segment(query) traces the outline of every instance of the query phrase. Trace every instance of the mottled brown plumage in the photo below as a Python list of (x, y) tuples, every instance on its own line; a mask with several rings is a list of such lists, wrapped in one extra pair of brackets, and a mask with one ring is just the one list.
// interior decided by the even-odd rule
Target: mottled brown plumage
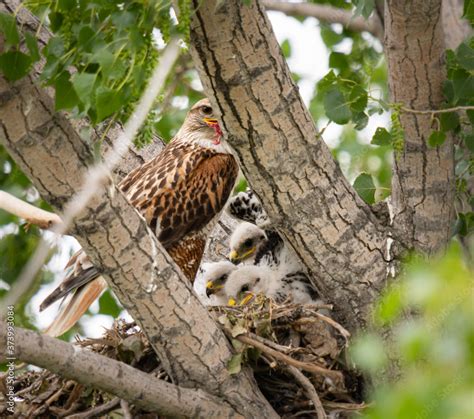
[[(193, 106), (189, 112), (183, 125), (175, 137), (158, 156), (129, 173), (118, 186), (143, 216), (160, 241), (189, 280), (193, 281), (203, 254), (206, 241), (217, 215), (221, 212), (233, 188), (238, 172), (238, 166), (228, 147), (222, 140), (222, 134), (207, 99), (203, 99)], [(72, 318), (67, 322), (58, 319), (48, 328), (48, 333), (57, 336), (69, 329), (87, 309), (81, 301), (76, 301), (81, 294), (83, 300), (88, 298), (83, 288), (91, 287), (97, 295), (99, 282), (105, 287), (105, 282), (81, 250), (68, 263), (69, 272), (63, 282), (40, 306), (41, 311), (73, 290), (76, 292), (69, 303), (63, 306), (58, 318), (67, 316)], [(71, 313), (60, 314), (69, 311), (76, 311), (77, 315), (71, 316)], [(80, 305), (82, 312), (76, 310)], [(82, 288), (81, 292), (77, 292), (78, 287)]]

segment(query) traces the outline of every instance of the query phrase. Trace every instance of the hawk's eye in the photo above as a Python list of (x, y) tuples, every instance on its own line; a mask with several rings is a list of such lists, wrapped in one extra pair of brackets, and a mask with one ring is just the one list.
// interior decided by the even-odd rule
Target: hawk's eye
[(207, 106), (203, 106), (202, 108), (202, 112), (206, 115), (211, 115), (212, 113), (213, 112), (211, 107)]
[(246, 247), (251, 247), (253, 243), (252, 239), (248, 239), (244, 241), (243, 246)]
[(239, 292), (244, 293), (249, 291), (249, 287), (248, 285), (244, 285), (241, 289), (241, 291)]

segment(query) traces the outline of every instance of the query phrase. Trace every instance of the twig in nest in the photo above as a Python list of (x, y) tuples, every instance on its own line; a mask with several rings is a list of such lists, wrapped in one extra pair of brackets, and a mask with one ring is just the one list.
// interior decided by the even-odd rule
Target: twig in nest
[[(350, 334), (345, 328), (335, 321), (329, 317), (326, 316), (320, 313), (315, 311), (314, 313), (311, 313), (316, 316), (320, 319), (329, 324), (337, 330), (338, 330), (340, 334), (344, 337), (346, 341), (348, 341), (351, 335)], [(298, 319), (294, 322), (297, 324), (304, 324), (313, 322), (318, 321), (313, 318), (309, 317), (305, 317), (303, 318)]]
[(303, 388), (308, 397), (310, 398), (313, 403), (316, 410), (317, 416), (318, 419), (327, 419), (327, 417), (321, 402), (315, 388), (311, 383), (309, 379), (300, 371), (295, 367), (291, 365), (288, 365), (288, 370), (295, 378), (298, 382)]
[(120, 399), (120, 405), (123, 412), (124, 419), (132, 419), (133, 417), (130, 411), (129, 403), (126, 401), (122, 399), (121, 401)]
[(341, 374), (339, 371), (333, 371), (317, 365), (296, 360), (276, 350), (271, 348), (264, 344), (247, 336), (243, 335), (240, 335), (235, 338), (243, 343), (244, 343), (259, 349), (263, 352), (270, 355), (276, 359), (286, 364), (294, 366), (317, 375), (322, 375), (328, 378), (336, 381), (336, 382), (340, 380)]
[(101, 415), (105, 414), (117, 408), (120, 404), (120, 399), (117, 397), (106, 403), (88, 410), (83, 412), (72, 415), (66, 417), (66, 419), (84, 419), (93, 417), (97, 417)]

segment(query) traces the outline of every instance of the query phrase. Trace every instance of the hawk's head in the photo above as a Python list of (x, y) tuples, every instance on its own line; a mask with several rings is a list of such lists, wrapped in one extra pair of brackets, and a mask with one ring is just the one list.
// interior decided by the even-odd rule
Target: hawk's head
[(265, 233), (262, 229), (251, 223), (246, 222), (242, 222), (233, 232), (230, 239), (230, 247), (229, 260), (233, 263), (239, 264), (238, 263), (246, 261), (253, 261), (259, 248), (265, 243), (266, 237)]
[(204, 275), (206, 286), (206, 292), (207, 298), (214, 294), (218, 297), (225, 297), (223, 290), (225, 284), (231, 272), (233, 272), (237, 267), (231, 263), (227, 261), (219, 261), (221, 262), (207, 263), (203, 264), (202, 275)]
[(202, 146), (215, 149), (217, 148), (219, 152), (226, 152), (220, 148), (223, 134), (209, 100), (206, 98), (199, 101), (190, 109), (182, 126), (176, 137), (186, 141), (197, 143)]
[(267, 296), (273, 296), (274, 281), (279, 285), (275, 273), (268, 268), (263, 266), (248, 265), (241, 267), (230, 274), (224, 286), (224, 292), (229, 298), (228, 305), (234, 305), (238, 303), (242, 305), (251, 300), (254, 295), (263, 294)]

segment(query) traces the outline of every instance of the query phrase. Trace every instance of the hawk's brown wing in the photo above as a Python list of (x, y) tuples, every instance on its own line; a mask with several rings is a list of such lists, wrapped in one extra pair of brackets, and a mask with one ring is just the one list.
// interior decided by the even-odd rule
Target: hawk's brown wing
[(200, 230), (214, 218), (223, 208), (233, 188), (238, 172), (238, 166), (233, 155), (217, 153), (212, 150), (187, 144), (177, 144), (174, 148), (171, 143), (158, 158), (151, 161), (141, 173), (132, 173), (121, 183), (121, 187), (131, 202), (142, 214), (165, 248), (174, 245), (187, 235)]

